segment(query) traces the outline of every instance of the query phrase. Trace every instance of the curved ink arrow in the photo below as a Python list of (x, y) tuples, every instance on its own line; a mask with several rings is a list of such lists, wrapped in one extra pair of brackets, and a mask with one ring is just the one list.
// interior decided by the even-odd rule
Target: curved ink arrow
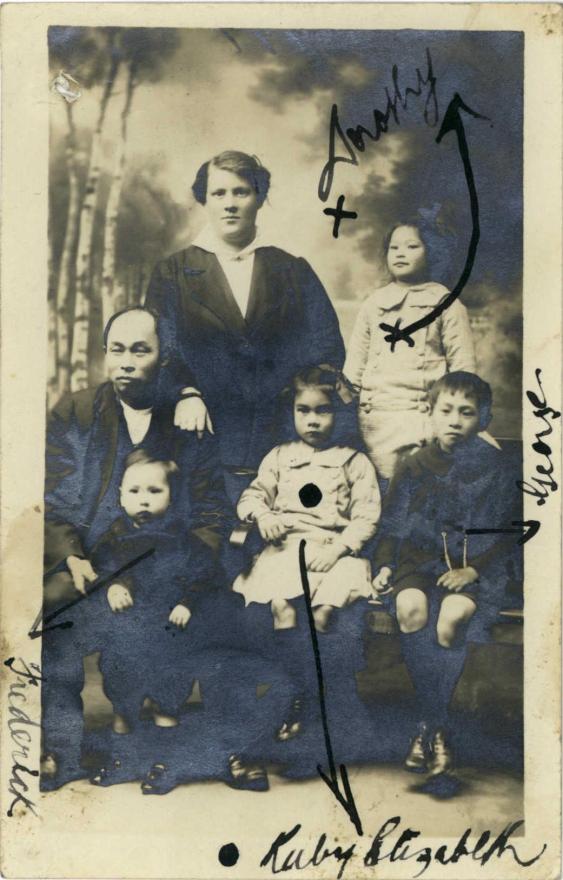
[[(320, 765), (317, 766), (318, 773), (346, 812), (355, 828), (358, 835), (363, 836), (363, 831), (361, 821), (355, 803), (349, 782), (346, 767), (341, 763), (338, 774), (334, 758), (327, 717), (324, 681), (317, 632), (315, 626), (312, 608), (310, 588), (308, 580), (305, 558), (305, 552), (306, 540), (301, 540), (299, 546), (299, 563), (302, 585), (305, 601), (310, 632), (316, 667), (319, 696), (319, 700), (329, 771), (329, 776), (325, 774)], [(341, 781), (343, 790), (339, 790)]]
[(385, 341), (389, 342), (393, 352), (397, 342), (404, 341), (412, 348), (415, 344), (411, 334), (432, 323), (459, 297), (469, 278), (473, 267), (480, 235), (478, 200), (465, 132), (460, 114), (461, 110), (475, 118), (486, 120), (489, 118), (474, 111), (465, 104), (458, 93), (455, 93), (447, 108), (436, 141), (439, 145), (445, 135), (454, 131), (457, 137), (459, 153), (462, 159), (469, 195), (472, 224), (472, 231), (464, 268), (457, 283), (445, 299), (429, 313), (422, 318), (402, 328), (399, 319), (395, 325), (380, 323), (380, 328), (386, 332)]

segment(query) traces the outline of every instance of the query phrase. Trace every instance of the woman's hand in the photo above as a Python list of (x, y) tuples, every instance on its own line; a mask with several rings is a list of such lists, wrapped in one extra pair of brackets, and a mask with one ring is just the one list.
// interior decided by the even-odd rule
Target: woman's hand
[(172, 610), (168, 618), (169, 622), (181, 629), (184, 629), (189, 622), (191, 615), (190, 610), (185, 606), (181, 604), (177, 604)]
[(463, 568), (450, 570), (446, 572), (438, 578), (437, 584), (452, 592), (459, 592), (467, 586), (479, 579), (478, 572), (470, 566)]
[(387, 566), (383, 566), (372, 580), (372, 586), (375, 592), (378, 596), (385, 595), (392, 591), (391, 577), (393, 573), (391, 568)]
[(179, 401), (176, 406), (174, 416), (174, 424), (181, 429), (192, 432), (196, 431), (198, 439), (202, 439), (205, 429), (211, 434), (214, 434), (212, 422), (205, 403), (201, 397), (197, 396), (192, 396)]
[(257, 524), (262, 538), (267, 542), (278, 543), (286, 536), (288, 530), (279, 516), (273, 513), (269, 512), (263, 514), (257, 518)]
[(307, 569), (313, 572), (326, 572), (330, 570), (340, 558), (348, 552), (348, 548), (345, 545), (337, 542), (326, 544), (319, 544), (311, 543), (307, 545)]
[(121, 612), (134, 605), (133, 600), (129, 589), (121, 584), (113, 584), (108, 588), (107, 599), (111, 609), (114, 612)]

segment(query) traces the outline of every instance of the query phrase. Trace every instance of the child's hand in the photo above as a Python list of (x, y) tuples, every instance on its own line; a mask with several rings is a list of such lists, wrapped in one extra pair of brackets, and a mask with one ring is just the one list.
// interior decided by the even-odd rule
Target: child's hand
[(469, 566), (464, 568), (451, 570), (446, 572), (438, 579), (437, 584), (452, 592), (459, 592), (464, 588), (477, 580), (479, 576), (476, 570)]
[(328, 544), (316, 544), (314, 543), (308, 544), (307, 555), (307, 569), (314, 572), (327, 572), (332, 568), (339, 558), (345, 555), (347, 548), (342, 544), (338, 542)]
[(391, 582), (392, 574), (393, 573), (391, 568), (387, 566), (383, 566), (372, 580), (372, 587), (378, 595), (385, 595), (392, 591), (392, 586)]
[(172, 610), (168, 618), (169, 622), (178, 627), (184, 629), (188, 623), (191, 617), (191, 612), (187, 607), (181, 604), (177, 604)]
[(108, 588), (107, 599), (111, 609), (114, 612), (121, 612), (133, 606), (133, 599), (130, 592), (127, 587), (117, 583), (112, 585)]
[(287, 527), (283, 523), (280, 517), (273, 513), (266, 513), (257, 518), (257, 524), (261, 535), (264, 540), (270, 542), (279, 542), (284, 538), (288, 531)]
[(82, 594), (86, 594), (86, 583), (96, 581), (97, 575), (89, 560), (74, 556), (69, 556), (66, 560), (66, 564), (72, 578), (76, 590)]

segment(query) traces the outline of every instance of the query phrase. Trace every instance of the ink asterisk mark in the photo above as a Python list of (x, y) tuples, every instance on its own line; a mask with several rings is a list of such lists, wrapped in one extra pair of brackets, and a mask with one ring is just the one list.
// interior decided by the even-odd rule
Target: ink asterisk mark
[(383, 338), (390, 343), (391, 352), (394, 351), (396, 343), (400, 341), (405, 341), (411, 347), (413, 347), (415, 343), (410, 334), (408, 327), (404, 330), (401, 329), (401, 318), (399, 318), (394, 325), (389, 325), (385, 323), (381, 323), (380, 326), (388, 334)]
[(353, 211), (347, 211), (343, 209), (345, 197), (344, 195), (340, 195), (337, 201), (336, 208), (326, 208), (322, 211), (325, 215), (334, 217), (333, 231), (332, 232), (334, 238), (338, 238), (340, 224), (343, 219), (356, 219), (358, 215)]

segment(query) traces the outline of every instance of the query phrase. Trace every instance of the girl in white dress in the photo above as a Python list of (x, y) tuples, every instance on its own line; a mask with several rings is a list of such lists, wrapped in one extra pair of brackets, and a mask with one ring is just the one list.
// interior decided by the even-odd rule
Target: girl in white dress
[(422, 445), (429, 432), (429, 415), (428, 392), (431, 384), (446, 373), (458, 370), (475, 373), (475, 355), (471, 330), (465, 306), (457, 299), (431, 324), (413, 333), (414, 347), (399, 341), (393, 352), (379, 324), (395, 325), (399, 318), (404, 327), (424, 317), (448, 295), (447, 287), (428, 279), (427, 250), (419, 224), (409, 222), (392, 228), (386, 240), (386, 262), (392, 281), (370, 295), (361, 306), (349, 346), (344, 372), (347, 378), (359, 392), (359, 421), (362, 438), (380, 477), (390, 479), (401, 455)]
[(286, 395), (292, 408), (295, 440), (276, 447), (263, 459), (256, 478), (241, 496), (237, 509), (238, 517), (245, 522), (255, 522), (267, 546), (256, 559), (249, 573), (238, 577), (233, 588), (245, 597), (246, 602), (270, 603), (275, 629), (290, 629), (296, 626), (296, 612), (290, 600), (303, 595), (298, 554), (300, 540), (306, 539), (305, 558), (317, 630), (326, 631), (333, 608), (342, 607), (360, 596), (372, 596), (369, 562), (358, 555), (366, 543), (375, 534), (380, 512), (380, 498), (375, 471), (367, 456), (348, 445), (339, 444), (347, 417), (345, 408), (337, 392), (337, 378), (333, 372), (314, 367), (302, 371), (296, 375)]

